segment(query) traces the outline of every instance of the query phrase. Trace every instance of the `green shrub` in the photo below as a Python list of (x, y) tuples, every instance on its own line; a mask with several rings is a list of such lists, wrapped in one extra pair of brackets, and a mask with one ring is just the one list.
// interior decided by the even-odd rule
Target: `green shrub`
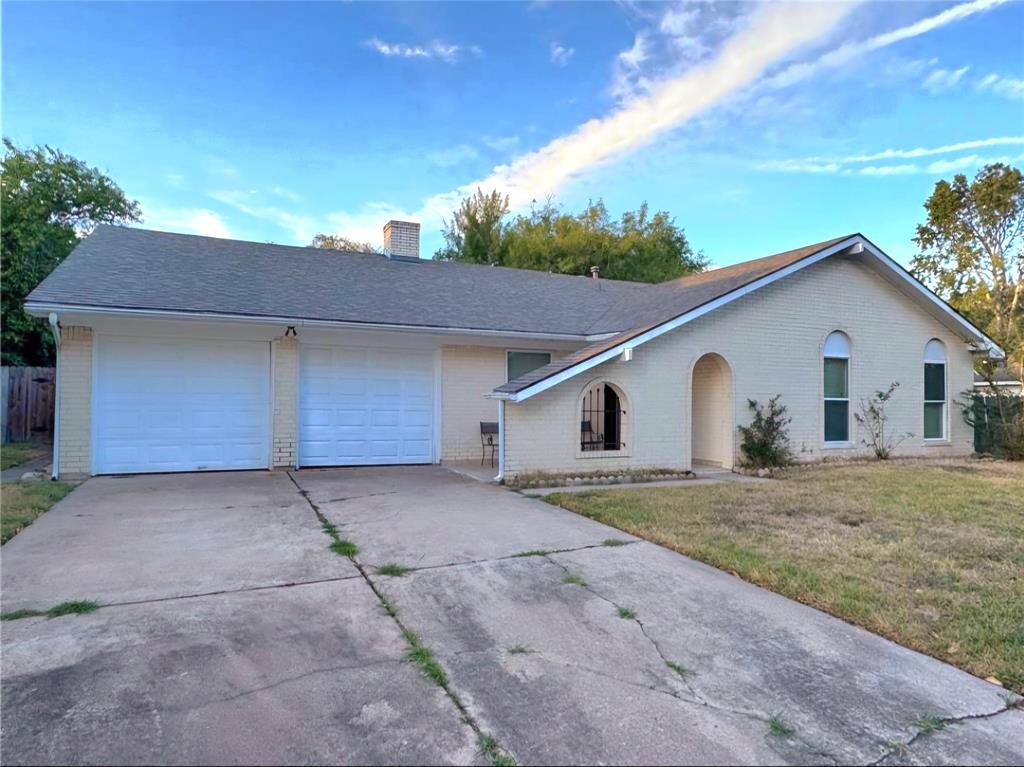
[(781, 393), (770, 399), (766, 405), (762, 405), (756, 400), (748, 399), (748, 406), (754, 415), (750, 425), (738, 427), (742, 437), (741, 447), (745, 457), (745, 464), (753, 468), (772, 468), (785, 466), (792, 462), (792, 454), (788, 434), (788, 426), (792, 419), (787, 414), (787, 408), (780, 403)]

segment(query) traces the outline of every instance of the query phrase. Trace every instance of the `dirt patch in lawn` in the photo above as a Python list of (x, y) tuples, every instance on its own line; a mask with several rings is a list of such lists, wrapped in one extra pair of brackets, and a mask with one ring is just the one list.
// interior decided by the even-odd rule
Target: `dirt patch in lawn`
[(71, 484), (47, 481), (23, 481), (3, 484), (0, 490), (0, 543), (5, 543), (69, 493), (75, 486)]
[(670, 548), (842, 618), (983, 677), (994, 676), (1010, 689), (1024, 693), (1024, 464), (965, 461), (961, 464), (864, 464), (796, 469), (769, 483), (599, 491), (549, 496), (548, 501)]

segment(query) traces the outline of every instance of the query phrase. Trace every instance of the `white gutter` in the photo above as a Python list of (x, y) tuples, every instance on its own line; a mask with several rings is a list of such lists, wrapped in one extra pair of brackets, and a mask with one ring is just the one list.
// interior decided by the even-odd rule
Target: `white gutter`
[(55, 341), (55, 378), (54, 425), (51, 478), (55, 481), (59, 476), (60, 420), (61, 406), (61, 337), (59, 321), (59, 315), (55, 312), (51, 312), (48, 316), (48, 321)]
[(505, 401), (498, 401), (498, 408), (498, 473), (493, 480), (498, 483), (503, 483), (504, 479), (505, 449)]
[(33, 302), (25, 304), (25, 311), (32, 316), (43, 317), (55, 311), (94, 314), (103, 316), (148, 317), (168, 319), (232, 321), (242, 323), (281, 324), (298, 327), (316, 327), (381, 330), (446, 334), (475, 335), (493, 337), (519, 337), (543, 340), (559, 340), (581, 342), (597, 340), (609, 337), (615, 333), (591, 336), (572, 334), (544, 333), (524, 331), (418, 325), (411, 325), (331, 320), (319, 320), (269, 315), (246, 315), (206, 312), (186, 312), (166, 310), (127, 308)]

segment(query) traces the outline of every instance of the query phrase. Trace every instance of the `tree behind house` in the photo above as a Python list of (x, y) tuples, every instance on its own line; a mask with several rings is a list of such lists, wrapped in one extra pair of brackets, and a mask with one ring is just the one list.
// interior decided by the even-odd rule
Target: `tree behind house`
[(127, 199), (121, 189), (107, 176), (77, 159), (49, 147), (19, 148), (5, 137), (5, 152), (0, 169), (2, 228), (0, 235), (0, 259), (2, 263), (2, 360), (4, 365), (48, 366), (53, 364), (52, 339), (45, 321), (27, 315), (22, 308), (28, 293), (66, 257), (82, 237), (88, 234), (99, 224), (125, 224), (141, 220), (138, 202)]
[(367, 242), (351, 239), (341, 235), (333, 234), (318, 233), (314, 236), (311, 246), (315, 248), (336, 250), (349, 252), (362, 253), (379, 253), (380, 249)]
[(1024, 359), (1024, 177), (1018, 169), (997, 162), (982, 168), (970, 183), (964, 174), (957, 174), (952, 181), (940, 180), (925, 204), (927, 222), (918, 226), (915, 240), (919, 250), (912, 263), (913, 273), (1002, 346), (1011, 359), (1019, 363)]
[(592, 202), (579, 214), (567, 214), (550, 201), (506, 222), (509, 206), (508, 198), (497, 192), (486, 194), (480, 190), (462, 202), (452, 221), (445, 223), (444, 234), (446, 245), (436, 253), (440, 259), (477, 263), (487, 263), (517, 268), (589, 276), (592, 266), (599, 266), (601, 278), (646, 282), (660, 282), (704, 270), (707, 264), (703, 255), (694, 253), (681, 229), (665, 211), (651, 214), (646, 203), (613, 221), (602, 201)]

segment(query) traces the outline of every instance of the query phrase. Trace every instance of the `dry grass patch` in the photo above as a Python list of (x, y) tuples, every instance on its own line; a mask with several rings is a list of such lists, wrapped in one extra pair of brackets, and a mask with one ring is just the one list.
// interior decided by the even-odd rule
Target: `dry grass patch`
[(0, 543), (5, 543), (66, 495), (73, 489), (74, 485), (60, 482), (42, 481), (26, 481), (20, 482), (4, 483), (0, 489)]
[(954, 464), (862, 464), (794, 469), (772, 483), (620, 490), (549, 496), (548, 501), (673, 549), (842, 618), (983, 677), (995, 676), (1013, 691), (1024, 692), (1024, 464), (966, 461)]

